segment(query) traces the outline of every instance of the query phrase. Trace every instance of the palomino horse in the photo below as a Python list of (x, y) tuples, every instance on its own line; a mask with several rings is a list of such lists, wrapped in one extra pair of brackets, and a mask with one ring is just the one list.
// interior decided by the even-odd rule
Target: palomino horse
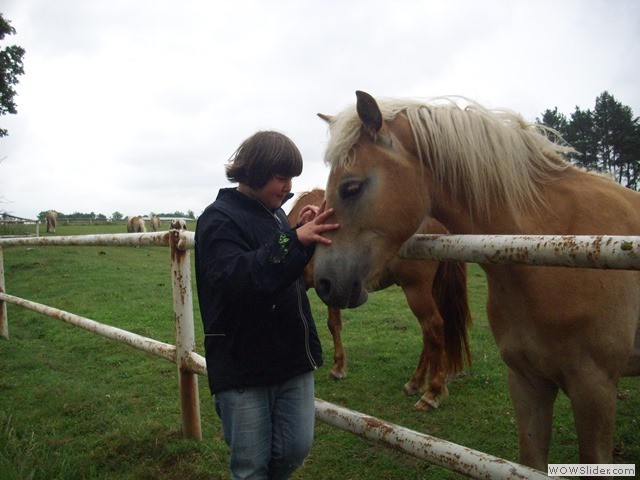
[[(380, 290), (397, 283), (403, 290), (410, 308), (418, 320), (422, 331), (423, 347), (418, 364), (409, 381), (404, 385), (403, 392), (407, 395), (415, 395), (423, 391), (427, 383), (426, 376), (429, 369), (428, 389), (414, 407), (421, 410), (435, 409), (448, 394), (446, 383), (447, 373), (458, 373), (471, 358), (467, 334), (471, 321), (471, 317), (467, 299), (466, 264), (457, 262), (436, 262), (393, 258), (376, 284), (367, 286), (370, 291)], [(329, 307), (327, 323), (334, 342), (334, 364), (329, 374), (337, 379), (346, 378), (346, 355), (342, 340), (342, 321), (340, 308)], [(320, 206), (324, 198), (324, 190), (315, 189), (299, 195), (288, 216), (292, 227), (296, 223), (300, 210), (307, 205)], [(428, 219), (416, 233), (446, 233), (446, 229), (432, 219)], [(313, 288), (313, 259), (305, 268), (304, 279), (307, 288)]]
[(146, 232), (145, 223), (144, 219), (140, 216), (136, 216), (132, 217), (127, 217), (127, 233), (135, 233)]
[(187, 230), (187, 224), (185, 220), (183, 219), (173, 219), (170, 224), (170, 228), (172, 229), (183, 230)]
[(49, 233), (55, 233), (57, 225), (57, 216), (58, 218), (57, 212), (53, 210), (48, 210), (45, 215), (46, 219), (46, 231)]
[[(331, 135), (324, 158), (331, 168), (326, 191), (327, 205), (336, 209), (331, 221), (340, 224), (340, 229), (325, 233), (334, 243), (316, 248), (314, 281), (318, 295), (328, 306), (353, 308), (366, 300), (365, 285), (383, 272), (394, 253), (416, 230), (425, 216), (433, 216), (452, 233), (497, 234), (640, 235), (640, 194), (619, 185), (607, 177), (574, 168), (561, 157), (570, 149), (549, 141), (544, 127), (531, 125), (509, 111), (490, 111), (470, 101), (465, 109), (454, 99), (425, 102), (389, 99), (377, 101), (364, 92), (356, 92), (358, 104), (329, 119)], [(508, 383), (517, 421), (520, 463), (545, 471), (551, 439), (553, 407), (559, 388), (570, 398), (578, 438), (580, 463), (611, 463), (618, 378), (640, 374), (640, 272), (483, 264), (488, 283), (488, 315), (492, 333), (508, 370)]]
[(154, 216), (151, 217), (150, 222), (151, 227), (153, 232), (159, 231), (158, 230), (161, 228), (161, 224), (160, 217), (154, 215)]

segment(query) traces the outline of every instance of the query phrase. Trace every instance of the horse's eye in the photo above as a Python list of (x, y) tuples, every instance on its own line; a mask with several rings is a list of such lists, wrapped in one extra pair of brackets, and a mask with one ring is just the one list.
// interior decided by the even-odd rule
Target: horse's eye
[(340, 186), (340, 195), (342, 199), (353, 199), (359, 196), (362, 191), (362, 189), (364, 182), (360, 181), (349, 181)]

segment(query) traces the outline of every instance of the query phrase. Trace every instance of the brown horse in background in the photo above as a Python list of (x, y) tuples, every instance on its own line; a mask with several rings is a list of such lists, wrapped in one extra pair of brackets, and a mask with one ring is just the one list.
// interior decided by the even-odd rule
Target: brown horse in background
[(172, 229), (181, 230), (188, 230), (186, 221), (183, 219), (173, 219), (170, 224), (170, 228)]
[[(316, 246), (314, 271), (317, 295), (328, 305), (355, 307), (366, 301), (366, 283), (385, 270), (391, 258), (428, 215), (456, 234), (640, 235), (640, 194), (602, 175), (575, 168), (563, 158), (572, 149), (549, 140), (547, 128), (526, 122), (521, 116), (505, 110), (489, 110), (467, 99), (435, 99), (429, 102), (406, 99), (375, 99), (364, 92), (356, 92), (357, 103), (334, 117), (328, 117), (331, 135), (324, 158), (331, 167), (326, 191), (327, 207), (336, 209), (330, 221), (341, 224), (339, 229), (325, 233), (333, 244)], [(508, 373), (508, 383), (518, 428), (520, 463), (546, 472), (552, 433), (553, 407), (560, 388), (571, 402), (578, 439), (580, 464), (612, 463), (617, 387), (620, 376), (640, 375), (640, 272), (630, 271), (491, 264), (481, 264), (488, 280), (487, 312), (491, 330)]]
[(139, 233), (146, 232), (145, 221), (141, 216), (136, 216), (132, 217), (127, 217), (127, 233)]
[(58, 216), (56, 211), (52, 210), (48, 210), (45, 215), (46, 219), (46, 229), (47, 233), (55, 233), (57, 226), (57, 220)]
[[(371, 291), (381, 290), (395, 284), (402, 288), (410, 308), (419, 321), (423, 338), (423, 348), (416, 368), (410, 380), (404, 385), (403, 392), (407, 395), (419, 394), (426, 388), (427, 369), (429, 373), (428, 389), (414, 407), (422, 410), (435, 409), (448, 394), (446, 383), (447, 373), (455, 374), (471, 361), (467, 332), (472, 320), (467, 299), (466, 264), (455, 262), (437, 262), (394, 258), (388, 264), (383, 275), (373, 284), (368, 286)], [(329, 307), (327, 323), (333, 338), (334, 348), (334, 364), (329, 374), (338, 379), (346, 377), (346, 354), (342, 341), (342, 321), (340, 308)], [(315, 189), (299, 195), (288, 216), (291, 226), (295, 225), (301, 209), (307, 205), (321, 206), (325, 190)], [(445, 229), (435, 221), (427, 220), (416, 233), (446, 233)], [(313, 258), (304, 271), (304, 280), (307, 288), (313, 287)]]

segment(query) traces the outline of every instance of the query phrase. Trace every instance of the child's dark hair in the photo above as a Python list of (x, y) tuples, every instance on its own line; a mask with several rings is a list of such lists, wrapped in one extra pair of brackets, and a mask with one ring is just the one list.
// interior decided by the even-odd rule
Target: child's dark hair
[(301, 174), (303, 165), (301, 153), (293, 142), (286, 135), (273, 131), (260, 131), (245, 140), (231, 157), (226, 168), (226, 175), (229, 181), (245, 184), (254, 189), (262, 188), (275, 175), (280, 175), (286, 177), (296, 177)]

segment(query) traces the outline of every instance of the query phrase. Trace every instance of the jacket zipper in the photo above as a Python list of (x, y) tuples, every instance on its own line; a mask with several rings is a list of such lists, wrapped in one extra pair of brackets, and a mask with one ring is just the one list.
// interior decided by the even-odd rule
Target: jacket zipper
[[(314, 360), (310, 348), (310, 334), (308, 321), (304, 313), (304, 310), (302, 305), (301, 280), (297, 279), (295, 283), (297, 296), (298, 311), (302, 320), (305, 332), (305, 350), (311, 365), (315, 371), (318, 367), (317, 364)], [(279, 218), (261, 202), (257, 200), (260, 205), (272, 216), (281, 230), (284, 228)]]
[(305, 347), (307, 355), (314, 370), (318, 368), (318, 367), (312, 356), (310, 348), (310, 338), (309, 325), (302, 306), (301, 280), (297, 278), (296, 283), (296, 288), (298, 304), (299, 314), (302, 319), (305, 331)]
[(260, 201), (260, 200), (256, 199), (254, 200), (271, 215), (276, 222), (279, 228), (280, 229), (284, 229), (284, 228), (280, 220), (274, 212), (272, 211), (264, 204)]

